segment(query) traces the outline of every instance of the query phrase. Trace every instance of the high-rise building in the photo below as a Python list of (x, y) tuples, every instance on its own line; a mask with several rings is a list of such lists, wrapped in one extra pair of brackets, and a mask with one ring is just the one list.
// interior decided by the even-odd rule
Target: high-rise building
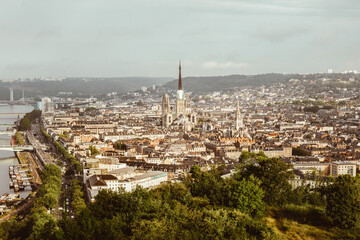
[(46, 97), (45, 97), (43, 98), (42, 99), (41, 105), (42, 107), (42, 112), (44, 113), (53, 112), (55, 107), (54, 108), (54, 103), (52, 102), (50, 98)]
[(181, 63), (179, 63), (179, 73), (178, 88), (177, 92), (176, 109), (176, 117), (180, 116), (185, 114), (184, 97), (184, 92), (182, 88), (181, 68)]

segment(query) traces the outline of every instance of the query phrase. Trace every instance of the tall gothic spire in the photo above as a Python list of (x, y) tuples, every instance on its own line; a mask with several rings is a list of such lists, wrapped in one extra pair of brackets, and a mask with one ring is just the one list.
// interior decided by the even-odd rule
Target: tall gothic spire
[(235, 130), (240, 130), (238, 129), (243, 128), (243, 120), (241, 116), (239, 104), (239, 102), (237, 102), (236, 107), (235, 122)]
[(182, 85), (181, 70), (181, 63), (179, 60), (179, 77), (178, 86), (178, 90), (182, 90)]

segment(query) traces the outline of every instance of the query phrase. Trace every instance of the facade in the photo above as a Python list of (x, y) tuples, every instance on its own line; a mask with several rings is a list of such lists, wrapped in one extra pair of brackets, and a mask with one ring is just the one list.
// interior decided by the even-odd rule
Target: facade
[(330, 172), (333, 177), (336, 177), (340, 175), (348, 174), (354, 177), (356, 176), (356, 165), (355, 163), (347, 162), (331, 162), (330, 168)]
[(135, 190), (137, 186), (140, 186), (144, 188), (150, 188), (150, 189), (160, 185), (161, 183), (166, 182), (168, 181), (168, 177), (166, 172), (157, 171), (153, 171), (140, 175), (134, 177), (120, 181), (119, 182), (119, 186), (120, 188), (124, 188), (125, 191), (130, 192)]
[(118, 191), (122, 189), (128, 192), (134, 191), (138, 185), (147, 189), (155, 188), (161, 184), (168, 181), (168, 175), (166, 172), (158, 171), (153, 171), (139, 174), (134, 172), (134, 168), (123, 168), (121, 169), (114, 170), (109, 174), (103, 174), (93, 175), (89, 177), (87, 182), (89, 187), (88, 189), (91, 200), (94, 200), (99, 191), (105, 189), (105, 190)]
[(47, 97), (43, 97), (45, 98), (42, 98), (41, 107), (42, 105), (42, 112), (45, 113), (50, 113), (54, 112), (55, 107), (53, 106), (55, 106), (51, 99)]

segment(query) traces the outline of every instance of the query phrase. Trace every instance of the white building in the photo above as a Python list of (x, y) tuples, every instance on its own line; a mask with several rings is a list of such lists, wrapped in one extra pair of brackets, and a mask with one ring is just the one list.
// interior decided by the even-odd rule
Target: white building
[(356, 176), (356, 165), (355, 163), (347, 162), (332, 162), (330, 166), (330, 174), (334, 177), (336, 177), (340, 175), (348, 174), (354, 177)]
[(120, 187), (124, 188), (126, 192), (134, 191), (136, 188), (136, 186), (140, 186), (144, 188), (153, 188), (159, 185), (164, 182), (168, 181), (167, 173), (166, 172), (156, 171), (152, 171), (154, 172), (150, 172), (127, 179), (120, 181), (119, 182)]
[(153, 171), (144, 173), (137, 175), (134, 174), (134, 168), (123, 168), (121, 169), (117, 169), (112, 171), (113, 174), (94, 175), (90, 177), (87, 181), (88, 185), (88, 189), (90, 196), (91, 200), (95, 200), (95, 196), (97, 195), (99, 191), (104, 189), (114, 191), (119, 191), (122, 187), (125, 191), (130, 192), (135, 190), (138, 185), (144, 188), (153, 188), (158, 186), (162, 183), (168, 181), (168, 177), (166, 172), (157, 171)]
[(42, 105), (42, 111), (43, 113), (54, 112), (54, 104), (50, 98), (46, 97), (44, 97), (43, 99), (42, 97), (42, 102), (41, 107)]

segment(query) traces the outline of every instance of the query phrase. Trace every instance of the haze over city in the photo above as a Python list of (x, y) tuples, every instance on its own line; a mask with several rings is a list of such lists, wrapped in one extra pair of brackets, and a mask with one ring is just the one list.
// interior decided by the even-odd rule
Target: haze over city
[(289, 72), (293, 73), (324, 72), (331, 68), (338, 72), (360, 68), (360, 57), (356, 50), (360, 37), (358, 30), (360, 2), (355, 0), (338, 1), (334, 0), (274, 1), (190, 0), (179, 1), (165, 0), (106, 1), (94, 0), (62, 1), (26, 0), (0, 1), (0, 35), (1, 56), (0, 63), (0, 78), (36, 77), (47, 76), (63, 77), (72, 76), (105, 77), (131, 76), (176, 77), (177, 71), (175, 63), (182, 59), (185, 76), (244, 74), (252, 74), (274, 72)]

